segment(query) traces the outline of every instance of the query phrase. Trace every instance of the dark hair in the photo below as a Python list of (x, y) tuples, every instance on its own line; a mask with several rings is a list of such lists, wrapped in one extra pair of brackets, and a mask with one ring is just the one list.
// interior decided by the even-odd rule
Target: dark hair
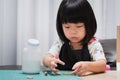
[(62, 23), (69, 23), (67, 22), (74, 23), (83, 22), (85, 25), (86, 35), (84, 39), (82, 41), (83, 45), (84, 43), (88, 43), (94, 35), (96, 31), (97, 27), (96, 19), (93, 11), (90, 5), (87, 0), (63, 0), (60, 5), (57, 16), (56, 25), (57, 31), (60, 38), (63, 42), (69, 42), (69, 40), (65, 37), (62, 27)]

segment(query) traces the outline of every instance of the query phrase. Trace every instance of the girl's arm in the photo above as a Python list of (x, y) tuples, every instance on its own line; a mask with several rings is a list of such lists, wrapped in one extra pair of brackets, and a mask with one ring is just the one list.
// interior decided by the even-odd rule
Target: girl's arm
[(72, 73), (78, 75), (79, 76), (86, 75), (90, 72), (95, 73), (101, 72), (105, 72), (106, 70), (106, 61), (104, 60), (100, 60), (98, 61), (82, 61), (78, 62), (74, 65), (72, 69), (73, 69)]
[(55, 56), (51, 54), (48, 54), (44, 56), (43, 60), (43, 64), (48, 67), (55, 72), (59, 71), (56, 69), (58, 63), (64, 65), (65, 63), (59, 59), (59, 54), (56, 54)]
[[(106, 60), (104, 52), (102, 46), (98, 40), (96, 40), (92, 42), (89, 46), (89, 50), (93, 61), (91, 63), (87, 64), (92, 67), (91, 69), (89, 66), (89, 70), (93, 72), (104, 72), (106, 69)], [(95, 69), (92, 69), (93, 68)]]
[(55, 41), (52, 46), (49, 50), (48, 53), (50, 54), (46, 54), (43, 58), (43, 64), (48, 67), (55, 72), (59, 70), (56, 69), (57, 65), (57, 63), (64, 65), (65, 63), (59, 59), (59, 54), (62, 44), (63, 43), (59, 40), (60, 41)]
[(86, 63), (88, 64), (88, 71), (96, 73), (97, 72), (105, 72), (106, 70), (106, 61), (104, 60), (99, 60), (97, 61), (90, 62)]
[(49, 67), (50, 67), (50, 63), (57, 55), (57, 59), (59, 56), (58, 52), (59, 54), (60, 50), (62, 45), (62, 42), (59, 40), (57, 41), (55, 41), (52, 45), (48, 52), (50, 54), (46, 54), (43, 58), (43, 64)]

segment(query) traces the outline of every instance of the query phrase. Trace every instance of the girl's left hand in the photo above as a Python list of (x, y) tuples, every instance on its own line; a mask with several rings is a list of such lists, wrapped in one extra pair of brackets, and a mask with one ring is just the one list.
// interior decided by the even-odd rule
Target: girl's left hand
[(79, 62), (75, 63), (73, 67), (72, 68), (73, 71), (70, 73), (75, 74), (77, 75), (80, 76), (86, 75), (85, 74), (88, 70), (88, 66), (89, 68), (88, 63), (88, 62), (81, 61), (83, 62)]

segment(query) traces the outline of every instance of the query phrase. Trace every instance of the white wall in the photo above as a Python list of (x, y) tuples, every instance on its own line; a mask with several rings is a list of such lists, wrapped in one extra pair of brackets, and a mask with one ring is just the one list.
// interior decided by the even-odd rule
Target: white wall
[(103, 31), (105, 31), (103, 35), (104, 35), (104, 38), (116, 38), (116, 31), (117, 29), (116, 18), (119, 14), (114, 15), (116, 14), (114, 13), (117, 13), (119, 10), (115, 12), (116, 7), (115, 8), (116, 3), (115, 5), (115, 0), (109, 0), (108, 2), (108, 0), (104, 3), (107, 3), (106, 8), (104, 14), (105, 12), (104, 16), (105, 14), (105, 20), (103, 20), (105, 25), (104, 24), (105, 29), (104, 27), (105, 30)]
[(120, 0), (115, 0), (115, 5), (116, 3), (115, 8), (115, 16), (116, 14), (115, 20), (117, 25), (120, 25)]
[(120, 8), (119, 10), (120, 5), (118, 4), (120, 4), (120, 0), (88, 0), (92, 6), (93, 10), (94, 10), (97, 21), (97, 28), (98, 26), (96, 36), (101, 39), (107, 39), (116, 38), (116, 29), (118, 28), (116, 28), (119, 23), (120, 25)]
[[(51, 36), (50, 39), (49, 47), (51, 47), (52, 44), (54, 40), (58, 39), (58, 37), (56, 29), (56, 21), (57, 11), (60, 4), (61, 0), (54, 0), (50, 1), (50, 18), (49, 16), (50, 20), (50, 32), (49, 36)], [(52, 33), (52, 37), (51, 35)], [(53, 1), (53, 2), (52, 3), (52, 1)]]
[(3, 2), (4, 1), (0, 0), (0, 64), (2, 64), (2, 33), (3, 29), (2, 31), (3, 21)]
[(17, 1), (15, 0), (0, 0), (0, 65), (7, 65), (16, 64), (16, 38), (17, 32), (16, 34), (17, 30), (17, 3), (16, 5)]

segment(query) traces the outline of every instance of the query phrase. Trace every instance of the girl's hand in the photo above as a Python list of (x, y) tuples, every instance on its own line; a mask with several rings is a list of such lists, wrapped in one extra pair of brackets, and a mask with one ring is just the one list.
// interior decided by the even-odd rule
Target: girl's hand
[(55, 72), (56, 74), (58, 71), (58, 69), (56, 69), (58, 63), (62, 65), (65, 65), (65, 63), (59, 59), (58, 55), (57, 55), (54, 57), (53, 58), (50, 63), (50, 66), (49, 66), (51, 70)]
[(89, 67), (87, 62), (78, 62), (75, 64), (74, 65), (72, 68), (73, 72), (72, 70), (72, 73), (77, 75), (80, 76), (84, 75), (87, 71), (88, 73), (88, 67)]

